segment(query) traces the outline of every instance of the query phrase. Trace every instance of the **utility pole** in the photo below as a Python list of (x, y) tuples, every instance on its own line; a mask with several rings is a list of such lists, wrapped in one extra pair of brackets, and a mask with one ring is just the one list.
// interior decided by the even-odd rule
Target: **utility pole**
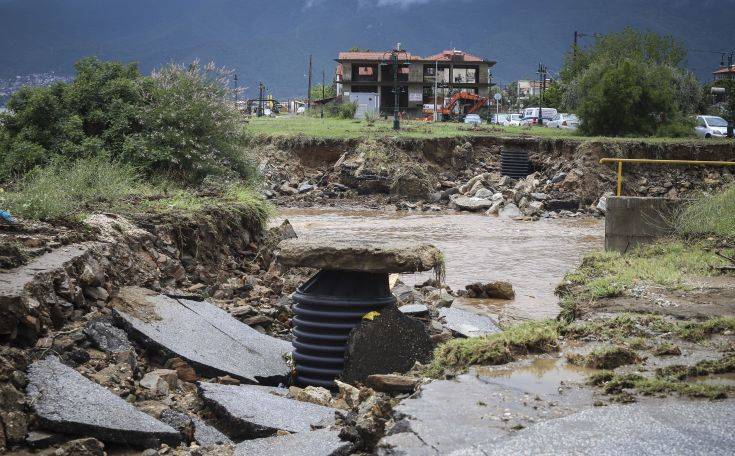
[(235, 103), (237, 107), (238, 99), (238, 95), (239, 91), (238, 84), (238, 77), (236, 73), (234, 74), (235, 92)]
[(325, 87), (325, 72), (323, 68), (322, 73), (322, 92), (321, 109), (321, 113), (320, 115), (322, 119), (324, 117), (324, 113)]
[(263, 92), (265, 88), (264, 84), (261, 82), (259, 82), (259, 93), (258, 108), (257, 117), (261, 117), (264, 115), (263, 96)]
[(312, 55), (309, 56), (308, 78), (308, 82), (307, 103), (307, 108), (308, 110), (311, 106), (311, 98), (312, 76)]
[(439, 115), (437, 111), (438, 83), (438, 60), (435, 61), (434, 90), (434, 120), (436, 123), (439, 119)]
[(399, 97), (398, 74), (398, 56), (396, 51), (391, 54), (391, 60), (393, 67), (394, 91), (394, 110), (393, 130), (400, 130), (399, 111)]

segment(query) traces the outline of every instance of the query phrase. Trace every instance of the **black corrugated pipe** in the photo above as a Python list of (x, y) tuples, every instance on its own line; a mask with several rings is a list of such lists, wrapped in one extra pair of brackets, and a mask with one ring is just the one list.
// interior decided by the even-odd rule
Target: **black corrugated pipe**
[(396, 299), (390, 292), (387, 273), (377, 273), (335, 270), (322, 270), (304, 284), (293, 294), (294, 304), (294, 359), (296, 367), (296, 384), (334, 388), (334, 380), (341, 375), (344, 365), (344, 356), (349, 333), (361, 320), (364, 315), (395, 303)]

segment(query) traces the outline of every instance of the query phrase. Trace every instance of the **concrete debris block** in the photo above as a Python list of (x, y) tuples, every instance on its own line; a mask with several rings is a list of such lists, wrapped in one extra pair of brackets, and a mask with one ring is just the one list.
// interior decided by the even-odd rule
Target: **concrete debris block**
[(546, 421), (522, 430), (495, 445), (483, 447), (483, 454), (492, 455), (527, 454), (591, 454), (603, 456), (626, 454), (686, 455), (691, 454), (714, 455), (731, 455), (735, 446), (735, 436), (731, 431), (735, 416), (735, 409), (731, 402), (692, 401), (678, 402), (657, 401), (653, 403), (641, 403), (592, 408), (559, 419)]
[(300, 401), (312, 403), (325, 406), (329, 406), (332, 400), (332, 396), (329, 390), (322, 387), (309, 386), (302, 388), (291, 386), (289, 389), (289, 396), (292, 398)]
[(114, 326), (111, 317), (102, 317), (91, 320), (85, 325), (84, 332), (91, 340), (94, 346), (106, 352), (114, 353), (134, 351), (134, 347), (128, 339), (126, 332)]
[(162, 396), (174, 391), (177, 385), (177, 375), (175, 370), (159, 369), (147, 373), (140, 381), (140, 386), (149, 390), (155, 396)]
[(233, 439), (248, 439), (272, 435), (279, 430), (291, 432), (307, 432), (317, 427), (325, 427), (334, 423), (336, 409), (284, 397), (286, 389), (279, 396), (277, 389), (250, 385), (237, 386), (200, 382), (198, 386), (203, 402), (212, 408), (223, 425), (222, 429)]
[(56, 357), (49, 357), (32, 364), (29, 368), (27, 394), (30, 403), (44, 429), (60, 433), (91, 436), (100, 440), (139, 447), (158, 447), (161, 442), (176, 445), (181, 439), (180, 434), (174, 429), (150, 416), (135, 409), (132, 405), (63, 364)]
[(492, 205), (490, 207), (485, 213), (487, 215), (498, 215), (504, 203), (504, 202), (501, 198), (501, 200), (494, 201)]
[(290, 186), (288, 182), (284, 182), (278, 189), (280, 193), (288, 195), (294, 195), (299, 193), (299, 190), (291, 186)]
[(412, 304), (408, 305), (405, 305), (398, 308), (403, 313), (410, 316), (419, 317), (424, 317), (429, 315), (429, 310), (427, 306), (422, 304)]
[(487, 189), (483, 187), (474, 192), (474, 197), (484, 199), (488, 199), (492, 200), (494, 193), (492, 190)]
[(338, 388), (338, 399), (344, 400), (348, 407), (353, 408), (358, 406), (360, 402), (360, 390), (353, 386), (335, 379), (335, 383)]
[(302, 182), (298, 187), (297, 189), (298, 193), (306, 193), (312, 190), (316, 189), (316, 186), (312, 185), (307, 182)]
[(236, 446), (236, 456), (345, 456), (352, 453), (353, 445), (349, 442), (342, 441), (339, 437), (339, 430), (322, 429), (309, 432), (251, 440), (244, 441)]
[(444, 321), (444, 326), (448, 329), (455, 333), (465, 337), (476, 337), (501, 332), (495, 321), (488, 317), (476, 314), (460, 309), (450, 307), (440, 309), (439, 314)]
[(277, 260), (281, 265), (289, 267), (309, 267), (319, 269), (358, 271), (378, 273), (400, 273), (425, 271), (430, 270), (441, 265), (443, 260), (441, 253), (435, 246), (427, 244), (389, 243), (374, 242), (369, 244), (348, 241), (314, 240), (295, 239), (281, 242), (278, 247)]
[(485, 198), (462, 196), (458, 196), (451, 199), (454, 205), (461, 210), (472, 211), (479, 211), (484, 210), (490, 208), (493, 204), (492, 200)]
[(122, 288), (114, 302), (114, 315), (121, 320), (127, 331), (145, 343), (164, 349), (185, 360), (199, 372), (210, 377), (226, 375), (249, 382), (262, 382), (277, 383), (288, 375), (289, 369), (283, 357), (292, 350), (290, 343), (262, 334), (238, 321), (226, 312), (205, 301), (198, 302), (182, 299), (175, 299), (136, 287)]
[(522, 216), (521, 212), (517, 205), (513, 203), (510, 203), (503, 206), (501, 210), (499, 211), (499, 215), (504, 218), (513, 218)]
[(431, 359), (433, 351), (433, 344), (424, 324), (402, 313), (395, 306), (388, 306), (380, 310), (380, 315), (371, 320), (364, 320), (351, 331), (348, 340), (344, 367), (342, 375), (342, 381), (350, 383), (364, 382), (368, 376), (373, 374), (402, 373), (411, 369), (416, 362), (427, 363)]
[(413, 392), (419, 384), (420, 380), (419, 378), (401, 375), (391, 374), (376, 374), (368, 376), (366, 383), (366, 385), (377, 391), (386, 392)]
[(468, 292), (468, 297), (473, 298), (486, 298), (511, 300), (515, 298), (515, 293), (511, 283), (506, 281), (496, 281), (485, 284), (479, 283), (475, 283), (468, 285), (465, 287)]

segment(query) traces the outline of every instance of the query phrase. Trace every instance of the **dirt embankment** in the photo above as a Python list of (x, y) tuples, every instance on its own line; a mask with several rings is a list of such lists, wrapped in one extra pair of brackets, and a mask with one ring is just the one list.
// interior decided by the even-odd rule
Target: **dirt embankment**
[[(386, 137), (381, 139), (345, 140), (299, 137), (295, 138), (263, 138), (255, 146), (265, 178), (265, 194), (279, 203), (289, 205), (330, 203), (338, 199), (375, 195), (383, 202), (394, 202), (404, 199), (436, 204), (451, 201), (434, 193), (459, 187), (482, 173), (496, 173), (486, 184), (494, 192), (505, 192), (497, 182), (500, 178), (500, 159), (502, 151), (526, 151), (540, 186), (536, 191), (546, 194), (546, 198), (576, 203), (579, 210), (593, 210), (601, 196), (615, 189), (615, 171), (612, 165), (599, 165), (599, 159), (606, 157), (707, 160), (732, 160), (735, 155), (735, 145), (727, 143), (683, 142), (679, 143), (588, 141), (559, 139), (490, 137), (427, 139), (403, 139)], [(681, 197), (700, 191), (716, 190), (734, 181), (732, 169), (700, 166), (626, 165), (624, 173), (623, 190), (625, 195)]]

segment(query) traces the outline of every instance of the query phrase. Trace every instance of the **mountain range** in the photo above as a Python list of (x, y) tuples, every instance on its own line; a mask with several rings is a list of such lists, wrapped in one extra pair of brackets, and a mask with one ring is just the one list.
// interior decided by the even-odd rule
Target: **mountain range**
[[(314, 55), (314, 81), (321, 82), (322, 69), (331, 80), (338, 51), (356, 47), (375, 50), (391, 49), (398, 41), (414, 54), (427, 55), (454, 47), (498, 62), (493, 71), (495, 81), (504, 84), (516, 79), (533, 78), (539, 61), (543, 61), (553, 73), (560, 69), (564, 53), (568, 51), (575, 29), (587, 34), (612, 32), (630, 26), (670, 35), (682, 40), (690, 51), (686, 65), (702, 80), (709, 80), (721, 60), (720, 52), (735, 50), (735, 0), (523, 0), (79, 0), (0, 0), (0, 79), (22, 74), (54, 71), (59, 74), (72, 74), (74, 61), (88, 55), (124, 61), (136, 61), (145, 72), (169, 62), (211, 61), (235, 70), (242, 85), (249, 87), (245, 96), (253, 96), (260, 80), (279, 98), (303, 95), (306, 91), (308, 55)], [(589, 44), (593, 38), (583, 37), (580, 44)]]

